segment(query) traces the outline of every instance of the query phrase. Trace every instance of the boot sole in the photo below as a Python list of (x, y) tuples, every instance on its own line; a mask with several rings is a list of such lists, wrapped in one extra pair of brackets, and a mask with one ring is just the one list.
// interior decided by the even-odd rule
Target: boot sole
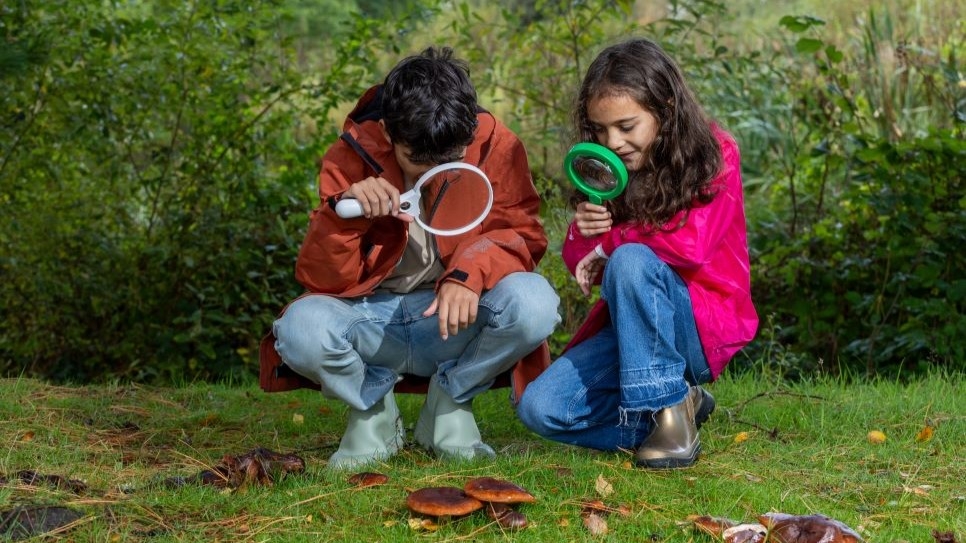
[(676, 469), (689, 467), (696, 463), (700, 455), (701, 447), (699, 442), (691, 456), (678, 458), (672, 457), (668, 457), (645, 460), (637, 460), (636, 465), (639, 467), (645, 467), (653, 469)]

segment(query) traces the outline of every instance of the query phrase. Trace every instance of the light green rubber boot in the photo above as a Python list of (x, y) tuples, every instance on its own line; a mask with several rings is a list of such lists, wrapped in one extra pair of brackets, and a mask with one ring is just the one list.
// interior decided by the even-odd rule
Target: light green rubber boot
[(404, 442), (404, 432), (402, 420), (392, 390), (385, 397), (366, 411), (362, 411), (350, 408), (347, 427), (341, 440), (339, 449), (330, 457), (327, 465), (329, 469), (339, 470), (350, 469), (369, 463), (389, 458), (397, 452)]
[(414, 432), (415, 439), (424, 448), (444, 458), (472, 460), (481, 459), (492, 459), (496, 456), (494, 450), (483, 442), (472, 411), (472, 402), (458, 403), (438, 386), (434, 376), (430, 383), (425, 403), (421, 410)]

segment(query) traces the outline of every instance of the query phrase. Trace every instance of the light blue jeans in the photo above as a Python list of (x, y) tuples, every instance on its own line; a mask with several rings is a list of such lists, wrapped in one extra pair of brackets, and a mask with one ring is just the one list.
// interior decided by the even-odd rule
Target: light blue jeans
[(535, 273), (511, 273), (481, 296), (476, 322), (445, 341), (440, 338), (437, 314), (422, 316), (436, 295), (431, 288), (406, 294), (382, 292), (367, 296), (347, 299), (318, 294), (306, 296), (294, 301), (274, 324), (277, 351), (284, 362), (296, 372), (321, 385), (323, 395), (343, 401), (354, 409), (366, 410), (384, 397), (405, 373), (429, 378), (435, 374), (439, 386), (459, 404), (490, 388), (497, 376), (506, 371), (548, 337), (560, 320), (558, 313), (559, 298), (546, 279)]
[(517, 408), (519, 419), (532, 431), (548, 439), (601, 450), (635, 449), (652, 431), (653, 412), (683, 401), (690, 385), (710, 382), (711, 373), (702, 350), (695, 324), (688, 290), (682, 279), (646, 245), (628, 243), (617, 248), (606, 263), (600, 293), (608, 306), (611, 322), (598, 333), (568, 350), (526, 388)]

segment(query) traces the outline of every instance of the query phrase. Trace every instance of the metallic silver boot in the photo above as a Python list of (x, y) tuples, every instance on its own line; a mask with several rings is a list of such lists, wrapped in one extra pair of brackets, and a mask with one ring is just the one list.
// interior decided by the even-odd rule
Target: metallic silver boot
[(495, 453), (491, 447), (483, 442), (472, 411), (471, 401), (458, 403), (438, 386), (435, 376), (430, 382), (426, 398), (414, 430), (414, 437), (421, 446), (441, 457), (466, 460), (495, 458)]
[(347, 427), (341, 440), (339, 449), (330, 457), (327, 465), (328, 469), (339, 470), (350, 469), (369, 463), (389, 458), (397, 452), (404, 442), (404, 430), (401, 417), (392, 390), (384, 398), (365, 411), (350, 408)]
[(687, 467), (696, 463), (701, 451), (698, 429), (708, 418), (715, 408), (714, 398), (701, 387), (692, 386), (681, 403), (657, 411), (654, 415), (655, 425), (651, 434), (642, 442), (635, 455), (637, 466), (662, 469)]

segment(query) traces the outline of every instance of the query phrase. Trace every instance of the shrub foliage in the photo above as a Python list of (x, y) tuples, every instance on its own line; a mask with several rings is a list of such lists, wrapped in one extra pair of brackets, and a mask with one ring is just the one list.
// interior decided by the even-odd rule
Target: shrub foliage
[(961, 247), (966, 239), (963, 123), (966, 117), (962, 38), (944, 34), (928, 42), (901, 34), (886, 14), (869, 12), (868, 22), (856, 36), (829, 36), (820, 18), (791, 14), (770, 30), (768, 46), (747, 47), (726, 32), (735, 19), (721, 4), (705, 0), (673, 2), (665, 13), (644, 13), (632, 1), (416, 2), (383, 10), (378, 2), (349, 2), (255, 1), (119, 3), (82, 0), (59, 6), (28, 0), (0, 7), (0, 222), (0, 370), (61, 380), (128, 379), (163, 381), (253, 376), (257, 343), (280, 308), (301, 291), (291, 273), (309, 209), (314, 205), (317, 159), (336, 134), (347, 105), (401, 56), (433, 42), (453, 45), (470, 63), (483, 101), (523, 137), (529, 149), (553, 249), (540, 268), (561, 291), (565, 324), (552, 340), (558, 351), (588, 308), (556, 253), (569, 215), (559, 161), (570, 141), (570, 102), (584, 68), (600, 47), (629, 34), (655, 36), (677, 57), (712, 115), (737, 136), (742, 148), (757, 303), (766, 329), (747, 352), (749, 359), (792, 350), (797, 370), (876, 372), (944, 366), (963, 369), (966, 283)]

